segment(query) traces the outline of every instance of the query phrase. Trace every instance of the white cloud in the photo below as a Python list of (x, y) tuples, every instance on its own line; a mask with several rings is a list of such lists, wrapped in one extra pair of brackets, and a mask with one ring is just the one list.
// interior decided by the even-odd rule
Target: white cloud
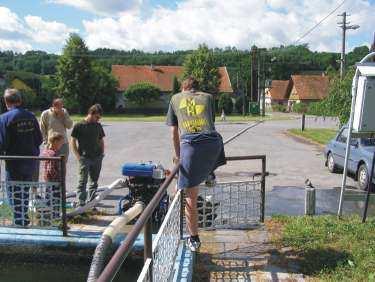
[(70, 33), (77, 32), (79, 30), (67, 27), (65, 24), (54, 21), (45, 21), (40, 17), (29, 15), (25, 17), (25, 21), (30, 31), (30, 35), (35, 42), (42, 43), (49, 43), (47, 44), (56, 43), (62, 43), (68, 37)]
[[(220, 0), (186, 0), (177, 4), (176, 10), (158, 6), (146, 18), (140, 9), (123, 13), (116, 17), (106, 17), (83, 22), (86, 34), (86, 41), (90, 48), (104, 47), (122, 49), (140, 49), (148, 51), (186, 49), (196, 48), (199, 43), (206, 43), (212, 47), (218, 47), (235, 46), (239, 48), (248, 48), (253, 44), (263, 47), (268, 47), (291, 44), (303, 34), (342, 2), (341, 0), (318, 0), (314, 1), (304, 0), (269, 0), (265, 1), (251, 0), (238, 0), (234, 1)], [(351, 21), (361, 25), (361, 29), (354, 32), (371, 38), (372, 34), (367, 34), (375, 24), (375, 6), (369, 4), (368, 0), (350, 0), (314, 31), (303, 39), (300, 43), (308, 43), (312, 49), (322, 51), (338, 51), (340, 44), (340, 31), (336, 23), (338, 19), (336, 14), (346, 10), (352, 14)], [(349, 36), (354, 36), (352, 32)]]
[(65, 5), (70, 6), (93, 13), (99, 15), (113, 16), (128, 10), (138, 9), (142, 4), (144, 0), (105, 0), (107, 1), (99, 0), (49, 0), (46, 2), (57, 4)]
[(0, 50), (12, 50), (18, 52), (24, 52), (32, 49), (32, 47), (35, 43), (39, 43), (48, 45), (53, 44), (63, 44), (65, 40), (71, 32), (78, 32), (78, 30), (70, 28), (64, 24), (54, 21), (45, 21), (40, 17), (28, 15), (23, 19), (19, 17), (16, 13), (12, 12), (9, 8), (0, 6)]
[(18, 16), (9, 9), (5, 7), (1, 7), (0, 5), (0, 27), (2, 31), (10, 31), (10, 32), (22, 29), (22, 24)]
[(0, 7), (0, 37), (5, 38), (11, 38), (16, 36), (25, 32), (24, 25), (23, 27), (22, 21), (18, 16), (9, 9), (5, 7)]
[(23, 53), (27, 51), (32, 50), (32, 45), (24, 41), (20, 40), (8, 40), (0, 39), (0, 50), (4, 51), (7, 50), (12, 50), (16, 52)]

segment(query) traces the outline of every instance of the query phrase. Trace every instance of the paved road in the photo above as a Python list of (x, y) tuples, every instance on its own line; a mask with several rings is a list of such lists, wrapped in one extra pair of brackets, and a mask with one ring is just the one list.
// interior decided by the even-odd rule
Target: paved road
[[(267, 155), (267, 170), (272, 174), (267, 180), (267, 189), (271, 190), (274, 186), (303, 187), (306, 178), (311, 179), (314, 185), (320, 188), (330, 188), (340, 186), (341, 176), (328, 173), (324, 165), (324, 161), (321, 149), (316, 146), (304, 143), (285, 135), (285, 131), (289, 128), (297, 128), (300, 124), (300, 120), (290, 120), (286, 121), (268, 121), (250, 130), (227, 145), (225, 149), (227, 156), (263, 154)], [(100, 185), (108, 184), (121, 176), (121, 165), (126, 162), (153, 161), (159, 162), (166, 167), (172, 168), (171, 160), (172, 148), (169, 129), (164, 123), (154, 122), (113, 122), (104, 124), (106, 135), (106, 154), (100, 180)], [(254, 161), (246, 162), (232, 162), (218, 171), (218, 176), (225, 180), (236, 179), (245, 172), (255, 172), (260, 171), (260, 162)], [(225, 140), (247, 126), (247, 123), (218, 123), (217, 128)], [(67, 186), (69, 192), (74, 190), (78, 179), (77, 170), (77, 162), (72, 154), (68, 163)], [(325, 121), (321, 120), (315, 121), (311, 118), (307, 123), (307, 127), (337, 127), (336, 122), (329, 119)], [(355, 183), (349, 180), (349, 184)]]

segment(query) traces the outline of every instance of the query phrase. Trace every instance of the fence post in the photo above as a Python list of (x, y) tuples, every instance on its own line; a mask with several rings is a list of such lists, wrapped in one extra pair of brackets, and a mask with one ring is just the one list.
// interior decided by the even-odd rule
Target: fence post
[(262, 159), (262, 171), (261, 188), (261, 214), (260, 221), (263, 222), (264, 222), (265, 214), (265, 189), (266, 171), (266, 156), (263, 156)]
[(302, 131), (306, 130), (305, 129), (305, 114), (302, 114), (301, 130)]
[(316, 199), (316, 192), (315, 188), (306, 187), (305, 190), (305, 215), (315, 215)]
[(61, 156), (60, 161), (61, 173), (60, 177), (61, 187), (61, 197), (62, 225), (63, 236), (67, 236), (67, 225), (66, 206), (66, 184), (65, 180), (66, 174), (66, 170), (65, 157), (63, 156)]

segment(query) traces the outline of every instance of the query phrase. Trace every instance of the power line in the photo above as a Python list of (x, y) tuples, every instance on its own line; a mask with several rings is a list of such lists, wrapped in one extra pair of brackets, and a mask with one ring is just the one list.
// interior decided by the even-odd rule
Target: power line
[(345, 0), (340, 4), (326, 16), (322, 19), (316, 24), (305, 33), (297, 39), (294, 43), (295, 44), (296, 44), (301, 40), (308, 35), (314, 30), (322, 23), (333, 14), (342, 6), (343, 6), (346, 1), (347, 0)]

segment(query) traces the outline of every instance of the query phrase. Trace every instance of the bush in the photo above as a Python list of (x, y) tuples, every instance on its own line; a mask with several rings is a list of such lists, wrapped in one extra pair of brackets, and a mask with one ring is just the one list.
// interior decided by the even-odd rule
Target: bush
[(322, 116), (334, 116), (339, 118), (341, 124), (345, 124), (349, 120), (351, 104), (351, 91), (352, 81), (354, 74), (354, 69), (350, 69), (343, 80), (341, 80), (338, 73), (332, 75), (330, 79), (329, 92), (328, 96), (322, 101), (310, 105), (308, 112), (310, 114)]
[[(243, 97), (241, 96), (239, 97), (237, 97), (235, 101), (235, 108), (237, 113), (242, 113), (243, 109)], [(245, 105), (248, 105), (248, 100), (246, 96), (245, 99)], [(245, 114), (246, 114), (248, 110), (246, 106), (245, 109)]]
[(146, 82), (143, 82), (135, 84), (129, 86), (128, 88), (124, 93), (124, 97), (128, 100), (132, 102), (133, 102), (139, 106), (143, 106), (149, 102), (156, 100), (161, 96), (161, 90), (156, 86), (150, 83)]
[(221, 113), (223, 109), (226, 114), (231, 114), (233, 110), (233, 103), (231, 98), (229, 94), (225, 93), (221, 93), (219, 97), (218, 104), (219, 113), (220, 111)]
[(309, 105), (307, 112), (310, 115), (320, 116), (324, 116), (326, 115), (325, 110), (324, 110), (321, 102), (314, 102)]
[(292, 110), (293, 112), (298, 113), (306, 113), (308, 110), (308, 105), (304, 103), (297, 103), (293, 105)]
[(286, 112), (287, 110), (287, 106), (282, 104), (276, 104), (272, 105), (272, 110), (275, 112)]

